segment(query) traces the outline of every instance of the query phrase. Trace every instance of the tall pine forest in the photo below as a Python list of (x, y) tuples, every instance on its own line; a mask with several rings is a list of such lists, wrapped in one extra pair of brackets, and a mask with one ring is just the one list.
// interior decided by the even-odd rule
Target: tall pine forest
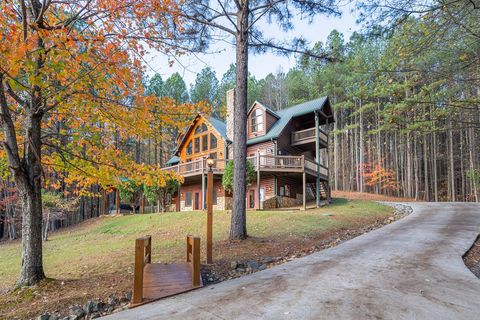
[[(258, 100), (277, 110), (318, 97), (328, 95), (334, 108), (335, 122), (330, 129), (330, 144), (329, 163), (332, 189), (377, 193), (429, 201), (480, 201), (480, 161), (479, 157), (480, 121), (480, 26), (472, 13), (460, 24), (448, 17), (436, 16), (419, 20), (410, 17), (395, 29), (371, 28), (367, 33), (353, 33), (349, 40), (337, 31), (331, 32), (327, 41), (313, 44), (310, 56), (298, 56), (296, 66), (288, 71), (279, 68), (261, 80), (250, 75), (248, 90), (249, 105)], [(234, 86), (235, 68), (232, 64), (219, 80), (210, 66), (204, 68), (188, 91), (184, 83), (180, 85), (192, 102), (204, 100), (211, 104), (213, 115), (223, 117), (226, 91)], [(328, 55), (328, 60), (319, 61), (311, 56)], [(165, 153), (161, 161), (165, 161), (168, 157)]]

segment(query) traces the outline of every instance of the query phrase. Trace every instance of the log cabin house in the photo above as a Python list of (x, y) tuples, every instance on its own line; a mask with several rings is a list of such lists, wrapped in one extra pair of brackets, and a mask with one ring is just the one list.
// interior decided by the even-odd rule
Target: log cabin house
[[(276, 111), (259, 102), (255, 102), (248, 111), (247, 145), (247, 158), (254, 166), (257, 176), (256, 181), (247, 188), (246, 204), (248, 209), (267, 209), (296, 206), (302, 206), (305, 210), (307, 201), (315, 201), (318, 207), (322, 201), (330, 201), (328, 158), (328, 133), (322, 129), (334, 121), (332, 110), (328, 97), (324, 97)], [(214, 209), (221, 210), (231, 209), (232, 197), (222, 188), (222, 175), (227, 161), (232, 158), (233, 152), (231, 144), (235, 122), (233, 110), (234, 98), (234, 90), (227, 92), (227, 119), (226, 123), (212, 117), (208, 117), (198, 114), (186, 130), (178, 136), (176, 149), (165, 170), (173, 170), (184, 177), (184, 182), (172, 199), (172, 210), (180, 211), (189, 210), (204, 210), (206, 203), (206, 178), (208, 168), (206, 162), (207, 157), (216, 159), (213, 169), (214, 177), (214, 192), (213, 197)]]

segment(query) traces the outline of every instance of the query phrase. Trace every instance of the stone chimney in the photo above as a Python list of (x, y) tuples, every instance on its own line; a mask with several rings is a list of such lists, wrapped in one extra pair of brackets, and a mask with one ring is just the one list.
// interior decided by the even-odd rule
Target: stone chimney
[(235, 93), (235, 88), (228, 90), (226, 94), (226, 120), (227, 134), (227, 138), (231, 141), (233, 141), (234, 120), (234, 113)]

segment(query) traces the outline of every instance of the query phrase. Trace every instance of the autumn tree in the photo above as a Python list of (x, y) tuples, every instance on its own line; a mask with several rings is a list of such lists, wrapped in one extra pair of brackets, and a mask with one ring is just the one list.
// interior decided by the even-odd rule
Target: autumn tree
[(179, 26), (181, 22), (177, 19), (175, 3), (170, 1), (141, 1), (79, 0), (73, 1), (22, 0), (0, 2), (0, 25), (0, 102), (3, 133), (3, 144), (22, 205), (22, 266), (17, 285), (33, 285), (44, 278), (42, 255), (42, 201), (41, 192), (44, 173), (51, 167), (63, 173), (65, 182), (74, 184), (84, 190), (93, 183), (106, 187), (114, 184), (119, 177), (134, 177), (146, 184), (158, 184), (171, 174), (136, 162), (121, 150), (118, 142), (133, 137), (139, 138), (149, 133), (150, 106), (156, 104), (165, 109), (164, 120), (170, 123), (177, 120), (168, 114), (175, 107), (173, 102), (143, 95), (141, 57), (145, 54), (147, 45), (158, 50), (164, 50), (170, 36), (168, 32), (171, 25)]
[(335, 0), (304, 1), (298, 0), (289, 1), (253, 0), (238, 0), (232, 1), (220, 0), (214, 3), (207, 1), (187, 1), (179, 5), (180, 15), (186, 22), (183, 34), (192, 35), (191, 50), (205, 51), (209, 43), (223, 36), (223, 40), (233, 41), (236, 49), (236, 60), (235, 99), (234, 112), (235, 122), (242, 125), (234, 125), (233, 142), (234, 172), (233, 187), (233, 207), (231, 219), (230, 239), (243, 239), (247, 237), (246, 220), (246, 206), (245, 202), (246, 192), (246, 136), (248, 92), (248, 61), (249, 51), (263, 52), (270, 49), (282, 53), (295, 53), (304, 52), (305, 40), (300, 38), (290, 39), (288, 43), (267, 37), (259, 26), (262, 23), (275, 23), (283, 32), (293, 29), (293, 17), (298, 14), (311, 21), (317, 14), (339, 14)]

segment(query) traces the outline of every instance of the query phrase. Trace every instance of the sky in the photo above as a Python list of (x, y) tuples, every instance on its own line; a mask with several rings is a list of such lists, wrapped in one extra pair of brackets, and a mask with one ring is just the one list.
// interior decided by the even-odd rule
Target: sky
[[(166, 56), (159, 52), (151, 52), (146, 56), (147, 75), (151, 76), (155, 73), (159, 73), (165, 81), (172, 73), (179, 72), (182, 76), (188, 87), (195, 82), (196, 75), (202, 69), (209, 66), (214, 70), (219, 81), (227, 70), (230, 64), (235, 62), (235, 47), (223, 41), (218, 42), (209, 49), (210, 53), (193, 55), (187, 55), (177, 58), (177, 61), (170, 67)], [(301, 36), (307, 39), (311, 45), (319, 41), (325, 42), (328, 36), (332, 30), (336, 30), (344, 34), (345, 40), (348, 40), (353, 32), (359, 30), (359, 26), (355, 23), (356, 19), (355, 14), (350, 6), (345, 6), (341, 8), (343, 13), (341, 17), (335, 17), (317, 16), (311, 24), (297, 16), (294, 22), (295, 28), (287, 34), (274, 25), (262, 24), (260, 26), (267, 36), (283, 40)], [(290, 55), (289, 57), (279, 56), (273, 53), (268, 52), (264, 54), (249, 54), (249, 72), (259, 79), (263, 78), (270, 73), (275, 73), (280, 70), (287, 71), (296, 64), (295, 55)]]

